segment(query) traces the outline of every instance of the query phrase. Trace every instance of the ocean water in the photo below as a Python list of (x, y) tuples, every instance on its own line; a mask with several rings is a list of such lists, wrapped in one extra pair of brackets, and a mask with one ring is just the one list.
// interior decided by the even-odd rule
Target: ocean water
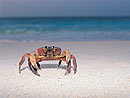
[(0, 40), (7, 40), (26, 41), (34, 40), (53, 41), (87, 41), (106, 40), (130, 40), (130, 17), (46, 17), (42, 18), (38, 17), (40, 18), (0, 18)]

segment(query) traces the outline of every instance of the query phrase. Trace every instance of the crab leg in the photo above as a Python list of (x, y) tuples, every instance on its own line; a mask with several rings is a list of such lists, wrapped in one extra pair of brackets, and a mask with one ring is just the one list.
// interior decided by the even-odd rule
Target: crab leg
[(71, 61), (69, 61), (67, 66), (67, 70), (65, 74), (66, 75), (68, 75), (70, 73), (71, 65)]
[(38, 76), (40, 76), (40, 75), (37, 71), (37, 69), (33, 66), (32, 65), (33, 71), (33, 73)]
[[(37, 71), (37, 69), (33, 66), (32, 65), (30, 59), (28, 59), (28, 64), (32, 72), (34, 72), (34, 74), (40, 76)], [(33, 68), (33, 69), (32, 70), (32, 68)]]
[(62, 60), (60, 60), (58, 65), (58, 69), (61, 64)]
[[(60, 66), (61, 62), (61, 61), (65, 61), (67, 63), (65, 64), (69, 64), (67, 66), (67, 70), (65, 74), (66, 75), (68, 75), (70, 73), (71, 65), (71, 58), (72, 58), (70, 54), (69, 50), (64, 50), (62, 54), (60, 56), (56, 56), (56, 58), (61, 58), (61, 60), (59, 62), (58, 68)], [(75, 66), (75, 68), (76, 68), (76, 67)]]
[(35, 75), (40, 76), (40, 75), (37, 71), (36, 67), (37, 65), (35, 55), (36, 55), (35, 51), (34, 51), (30, 53), (31, 57), (30, 55), (30, 60), (32, 67), (34, 70), (35, 71), (33, 71)]
[[(74, 68), (73, 67), (74, 71), (74, 75), (77, 71), (77, 65), (75, 56), (71, 55), (70, 54), (69, 50), (64, 50), (62, 54), (60, 55), (62, 56), (55, 56), (61, 58), (62, 61), (65, 61), (68, 65), (67, 70), (69, 73), (71, 66), (70, 68), (71, 64), (71, 58), (73, 60), (73, 64)], [(59, 63), (58, 68), (61, 63), (61, 61), (59, 61)]]
[[(26, 53), (25, 56), (24, 54), (20, 62), (19, 63), (19, 73), (21, 73), (21, 66), (25, 60), (25, 57), (28, 57), (28, 64), (30, 68), (34, 73), (36, 75), (40, 76), (37, 71), (36, 66), (37, 65), (35, 57), (36, 53), (35, 51), (34, 51), (30, 53)], [(32, 69), (33, 67), (34, 71)]]
[(32, 68), (31, 65), (32, 67), (29, 57), (28, 59), (28, 64), (31, 71), (33, 72)]
[(76, 58), (72, 55), (71, 54), (71, 59), (73, 59), (74, 72), (74, 75), (77, 71), (77, 67)]
[(19, 63), (19, 73), (21, 73), (21, 66), (25, 60), (25, 57), (28, 57), (29, 59), (30, 55), (31, 54), (27, 53), (25, 54), (24, 54), (20, 62)]
[(59, 56), (54, 57), (57, 58), (61, 58), (65, 57), (67, 59), (65, 60), (68, 65), (68, 63), (71, 57), (69, 50), (64, 50), (62, 54)]
[(36, 62), (39, 69), (41, 70), (40, 64), (37, 62)]

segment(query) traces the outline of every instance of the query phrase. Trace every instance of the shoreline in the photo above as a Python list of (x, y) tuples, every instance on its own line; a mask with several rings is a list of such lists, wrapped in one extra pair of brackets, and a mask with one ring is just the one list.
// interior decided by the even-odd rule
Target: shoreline
[(111, 41), (116, 42), (129, 42), (130, 40), (77, 40), (79, 41), (71, 40), (66, 41), (62, 40), (64, 41), (61, 40), (57, 41), (43, 40), (5, 40), (7, 39), (3, 40), (4, 39), (0, 40), (0, 42), (57, 42), (55, 43), (60, 42), (113, 42)]

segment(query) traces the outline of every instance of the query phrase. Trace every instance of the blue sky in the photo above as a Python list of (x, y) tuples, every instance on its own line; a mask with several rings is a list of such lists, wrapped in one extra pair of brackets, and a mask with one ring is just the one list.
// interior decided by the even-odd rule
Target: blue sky
[(0, 16), (4, 17), (15, 16), (51, 16), (130, 16), (130, 0), (0, 0)]

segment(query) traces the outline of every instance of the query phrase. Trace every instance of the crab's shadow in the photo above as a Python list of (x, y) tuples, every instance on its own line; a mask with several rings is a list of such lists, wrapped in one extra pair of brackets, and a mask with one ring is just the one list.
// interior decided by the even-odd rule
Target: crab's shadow
[[(58, 64), (41, 64), (41, 69), (47, 69), (58, 68), (58, 66)], [(66, 65), (61, 65), (59, 68), (60, 69), (62, 69), (66, 70), (67, 65), (65, 66)]]
[[(60, 69), (66, 70), (67, 65), (62, 65), (58, 68), (58, 64), (40, 64), (41, 69)], [(29, 66), (25, 66), (27, 67), (24, 67), (20, 70), (22, 71), (26, 69), (26, 68), (30, 69)], [(38, 68), (37, 68), (38, 70), (40, 69)]]

